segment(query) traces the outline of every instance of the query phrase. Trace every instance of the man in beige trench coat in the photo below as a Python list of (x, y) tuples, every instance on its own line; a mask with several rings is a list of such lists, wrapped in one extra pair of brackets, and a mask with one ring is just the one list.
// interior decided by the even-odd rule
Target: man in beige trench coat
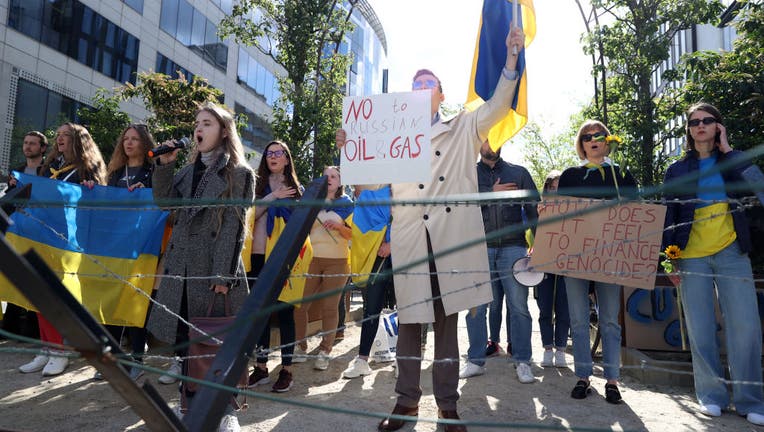
[[(459, 356), (457, 333), (458, 312), (492, 301), (486, 246), (483, 242), (457, 252), (425, 260), (429, 253), (437, 254), (485, 236), (480, 206), (428, 205), (396, 206), (392, 208), (391, 250), (399, 323), (397, 350), (399, 373), (396, 385), (397, 403), (391, 414), (417, 416), (420, 396), (421, 323), (433, 323), (435, 338), (435, 363), (433, 367), (434, 394), (441, 418), (457, 419)], [(432, 122), (431, 141), (431, 175), (429, 183), (404, 183), (391, 185), (394, 200), (423, 200), (461, 194), (478, 193), (475, 165), (480, 147), (487, 138), (490, 128), (508, 113), (517, 85), (518, 75), (516, 71), (517, 53), (523, 48), (524, 36), (521, 29), (514, 29), (506, 36), (507, 60), (493, 96), (474, 112), (461, 111), (454, 119), (443, 121), (438, 112), (444, 97), (440, 81), (433, 72), (423, 69), (415, 73), (412, 90), (430, 90)], [(379, 424), (379, 431), (399, 430), (406, 422), (388, 417)], [(346, 134), (341, 128), (336, 135), (337, 147), (344, 146)], [(446, 424), (445, 431), (466, 431), (464, 425)], [(412, 267), (416, 261), (425, 261)], [(403, 274), (397, 271), (405, 266)]]

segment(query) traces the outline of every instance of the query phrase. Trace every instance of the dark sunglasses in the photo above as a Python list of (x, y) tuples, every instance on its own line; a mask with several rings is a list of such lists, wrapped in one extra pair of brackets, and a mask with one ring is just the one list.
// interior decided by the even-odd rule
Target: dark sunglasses
[(274, 151), (266, 151), (265, 154), (266, 158), (277, 158), (286, 155), (286, 151), (284, 150), (278, 150)]
[(713, 117), (706, 117), (702, 119), (693, 119), (688, 121), (688, 125), (691, 127), (695, 127), (700, 126), (701, 122), (705, 125), (709, 125), (713, 124), (717, 122), (717, 119)]
[(432, 79), (428, 79), (424, 81), (414, 81), (412, 84), (412, 90), (429, 89), (433, 89), (438, 88), (438, 82)]
[(580, 137), (582, 142), (587, 142), (597, 138), (603, 137), (607, 136), (605, 132), (600, 131), (592, 134), (584, 134)]

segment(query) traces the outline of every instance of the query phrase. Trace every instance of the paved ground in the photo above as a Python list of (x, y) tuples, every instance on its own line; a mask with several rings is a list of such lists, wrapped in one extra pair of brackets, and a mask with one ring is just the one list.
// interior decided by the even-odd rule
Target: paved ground
[[(604, 401), (604, 379), (594, 378), (594, 393), (585, 400), (574, 400), (568, 395), (576, 380), (571, 369), (533, 367), (537, 380), (534, 384), (520, 384), (505, 356), (489, 359), (486, 375), (460, 381), (459, 411), (463, 418), (485, 427), (471, 426), (469, 430), (618, 430), (681, 431), (736, 431), (759, 430), (734, 413), (726, 413), (720, 418), (710, 419), (694, 412), (697, 406), (690, 388), (646, 385), (625, 377), (621, 387), (625, 403), (614, 407)], [(360, 333), (359, 327), (349, 327), (344, 340), (336, 345), (333, 353), (336, 357), (327, 371), (314, 371), (310, 362), (295, 366), (295, 386), (290, 392), (277, 395), (264, 389), (256, 392), (273, 400), (249, 397), (249, 410), (238, 414), (244, 431), (374, 431), (379, 420), (372, 415), (387, 413), (394, 405), (394, 370), (389, 363), (373, 365), (374, 373), (367, 377), (350, 380), (340, 378), (341, 373), (354, 356)], [(82, 360), (76, 360), (64, 375), (50, 379), (43, 378), (38, 374), (22, 375), (15, 369), (31, 357), (27, 353), (7, 352), (23, 345), (2, 340), (0, 349), (0, 429), (31, 431), (121, 431), (146, 430), (142, 422), (113, 391), (108, 383), (92, 381), (93, 369)], [(429, 432), (437, 429), (432, 421), (437, 415), (431, 387), (431, 362), (423, 362), (422, 385), (425, 396), (420, 405), (420, 422), (406, 427), (405, 431)], [(158, 386), (163, 396), (172, 404), (178, 403), (175, 386)], [(540, 334), (534, 321), (533, 343), (535, 360), (541, 357)], [(466, 352), (467, 338), (462, 317), (459, 331), (461, 352)], [(296, 406), (291, 402), (308, 402), (315, 408)], [(424, 357), (432, 359), (431, 338)], [(165, 366), (164, 361), (150, 360), (150, 365)], [(355, 415), (335, 412), (339, 409), (354, 411)], [(156, 380), (156, 375), (148, 375), (143, 379)], [(273, 372), (277, 360), (268, 365)], [(317, 347), (317, 341), (311, 340), (311, 348)], [(535, 315), (535, 302), (531, 301), (530, 305)], [(489, 428), (488, 423), (503, 426)]]

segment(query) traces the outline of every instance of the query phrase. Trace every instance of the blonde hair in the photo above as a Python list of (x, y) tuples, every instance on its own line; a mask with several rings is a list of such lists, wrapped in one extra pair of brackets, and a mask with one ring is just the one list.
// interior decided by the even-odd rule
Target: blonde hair
[(106, 166), (100, 151), (89, 132), (86, 128), (78, 124), (67, 122), (60, 126), (67, 126), (72, 135), (72, 144), (69, 154), (63, 154), (58, 150), (58, 146), (55, 144), (48, 160), (43, 168), (43, 171), (47, 170), (52, 162), (56, 160), (59, 156), (63, 156), (66, 162), (75, 166), (78, 172), (81, 180), (87, 180), (91, 178), (98, 184), (102, 185), (106, 185)]

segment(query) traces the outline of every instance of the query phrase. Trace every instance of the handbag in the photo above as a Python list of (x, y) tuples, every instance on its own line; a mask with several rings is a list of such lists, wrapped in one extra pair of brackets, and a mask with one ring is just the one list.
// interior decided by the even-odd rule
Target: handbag
[[(189, 346), (186, 372), (188, 376), (197, 379), (203, 380), (212, 364), (217, 353), (225, 338), (227, 330), (233, 325), (235, 318), (231, 313), (229, 295), (220, 293), (224, 299), (225, 316), (219, 317), (210, 317), (218, 293), (212, 292), (207, 310), (207, 316), (190, 318), (189, 322), (193, 325), (189, 329), (189, 338), (192, 342)], [(245, 367), (236, 385), (240, 388), (246, 388), (248, 383), (248, 372)], [(185, 395), (186, 391), (191, 392), (196, 392), (199, 385), (194, 382), (184, 382), (185, 391), (181, 393)], [(232, 405), (236, 408), (240, 407), (233, 395)]]

